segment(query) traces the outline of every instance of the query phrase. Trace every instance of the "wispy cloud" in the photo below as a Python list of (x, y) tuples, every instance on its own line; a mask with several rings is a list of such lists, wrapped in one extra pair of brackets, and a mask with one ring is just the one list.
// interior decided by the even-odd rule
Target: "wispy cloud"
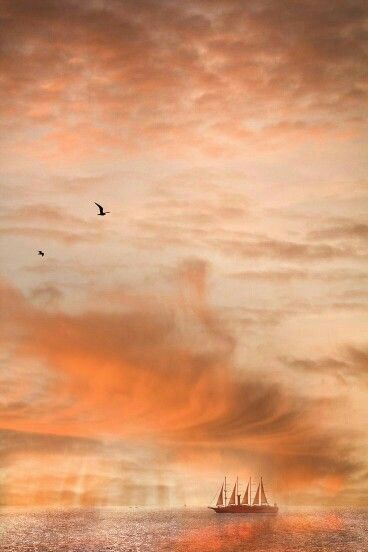
[(340, 356), (336, 358), (332, 357), (326, 357), (314, 359), (303, 359), (287, 358), (282, 360), (293, 370), (300, 370), (318, 376), (329, 375), (341, 380), (346, 384), (349, 378), (357, 379), (361, 384), (368, 384), (368, 351), (364, 348), (359, 348), (355, 346), (347, 346)]
[[(192, 260), (182, 265), (178, 273), (178, 296), (125, 303), (122, 295), (121, 309), (113, 312), (87, 312), (73, 316), (60, 311), (39, 310), (26, 301), (18, 291), (8, 287), (3, 288), (3, 301), (9, 308), (8, 334), (12, 336), (12, 350), (16, 360), (41, 362), (57, 380), (45, 380), (44, 386), (30, 399), (30, 390), (13, 398), (8, 392), (9, 404), (2, 407), (0, 419), (3, 427), (20, 431), (49, 432), (61, 436), (97, 438), (108, 435), (112, 438), (143, 439), (154, 437), (168, 447), (175, 462), (189, 454), (194, 443), (200, 448), (203, 461), (206, 455), (204, 444), (210, 452), (220, 446), (230, 458), (235, 448), (239, 459), (249, 462), (252, 456), (260, 459), (279, 478), (288, 471), (288, 479), (297, 489), (311, 481), (328, 480), (332, 464), (334, 474), (346, 480), (359, 468), (353, 456), (353, 448), (342, 431), (330, 429), (328, 424), (316, 426), (315, 421), (331, 407), (324, 400), (307, 398), (275, 381), (257, 378), (246, 367), (238, 374), (233, 363), (235, 340), (221, 320), (206, 302), (206, 266), (202, 261)], [(201, 464), (200, 457), (193, 455), (195, 462)]]
[[(231, 152), (239, 142), (261, 147), (275, 139), (314, 140), (327, 133), (330, 139), (363, 131), (362, 115), (365, 97), (364, 78), (367, 59), (364, 44), (365, 3), (359, 0), (348, 6), (343, 2), (332, 5), (325, 1), (310, 6), (281, 3), (277, 0), (255, 7), (237, 1), (223, 2), (212, 5), (204, 0), (186, 3), (141, 1), (138, 13), (134, 2), (127, 0), (122, 3), (99, 6), (85, 2), (41, 3), (5, 2), (3, 34), (8, 54), (3, 62), (6, 75), (2, 104), (9, 130), (30, 123), (45, 129), (37, 144), (47, 149), (53, 145), (67, 156), (102, 153), (108, 148), (130, 151), (140, 149), (149, 143), (168, 151), (174, 147), (199, 148), (210, 153)], [(55, 29), (51, 38), (48, 32), (50, 28)]]

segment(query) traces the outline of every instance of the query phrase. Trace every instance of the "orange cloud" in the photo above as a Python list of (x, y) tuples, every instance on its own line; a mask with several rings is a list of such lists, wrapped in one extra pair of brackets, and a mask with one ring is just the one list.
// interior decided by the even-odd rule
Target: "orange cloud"
[(208, 469), (212, 451), (218, 449), (231, 466), (260, 464), (274, 478), (283, 479), (287, 472), (287, 484), (283, 488), (293, 491), (318, 482), (331, 492), (330, 471), (345, 482), (360, 468), (354, 459), (354, 449), (345, 433), (331, 429), (328, 423), (316, 426), (316, 420), (328, 419), (329, 402), (305, 398), (278, 383), (259, 378), (245, 369), (241, 374), (233, 366), (234, 339), (206, 302), (206, 264), (197, 260), (191, 260), (181, 265), (178, 273), (179, 291), (175, 297), (125, 299), (123, 294), (120, 307), (111, 312), (87, 312), (72, 315), (61, 311), (40, 310), (26, 301), (20, 293), (9, 287), (2, 288), (2, 300), (9, 315), (5, 336), (11, 344), (12, 364), (36, 362), (39, 367), (36, 379), (20, 379), (18, 386), (9, 388), (6, 400), (0, 411), (0, 423), (3, 428), (26, 432), (83, 438), (137, 439), (148, 442), (158, 439), (170, 452), (171, 461), (179, 464), (189, 458), (198, 469)]
[(350, 10), (343, 1), (332, 7), (326, 0), (307, 7), (274, 0), (255, 9), (236, 0), (213, 3), (197, 0), (189, 4), (144, 1), (139, 3), (139, 14), (133, 1), (126, 0), (122, 3), (99, 7), (88, 2), (32, 2), (5, 2), (3, 37), (7, 55), (3, 57), (2, 72), (5, 76), (2, 104), (8, 130), (36, 127), (42, 130), (42, 138), (23, 136), (20, 149), (28, 148), (30, 154), (58, 161), (58, 153), (67, 159), (111, 154), (113, 150), (129, 152), (144, 151), (146, 147), (168, 153), (199, 149), (213, 155), (229, 155), (242, 146), (261, 148), (275, 146), (280, 139), (290, 147), (298, 142), (363, 135), (364, 129), (363, 113), (366, 93), (364, 86), (366, 59), (364, 47), (364, 28), (365, 2), (358, 0)]

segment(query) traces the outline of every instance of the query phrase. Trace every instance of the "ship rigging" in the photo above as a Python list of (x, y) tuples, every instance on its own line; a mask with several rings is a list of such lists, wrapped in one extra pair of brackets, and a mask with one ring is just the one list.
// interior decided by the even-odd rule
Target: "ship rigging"
[(255, 513), (276, 514), (278, 511), (278, 505), (269, 505), (264, 488), (262, 476), (261, 478), (254, 496), (252, 498), (252, 481), (250, 477), (243, 497), (239, 491), (239, 481), (237, 476), (237, 478), (229, 499), (227, 499), (227, 483), (226, 476), (219, 492), (215, 506), (208, 506), (217, 513), (246, 513), (251, 514)]

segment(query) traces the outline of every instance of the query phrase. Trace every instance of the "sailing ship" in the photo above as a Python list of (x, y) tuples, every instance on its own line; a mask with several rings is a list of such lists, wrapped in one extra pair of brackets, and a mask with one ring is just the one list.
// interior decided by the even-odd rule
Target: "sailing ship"
[(223, 484), (222, 485), (215, 506), (208, 506), (217, 513), (230, 513), (253, 514), (278, 514), (278, 508), (277, 504), (271, 505), (268, 502), (264, 489), (262, 476), (256, 491), (255, 495), (252, 500), (252, 482), (250, 478), (243, 496), (243, 498), (239, 492), (239, 483), (237, 478), (230, 497), (227, 502), (227, 491), (226, 476)]

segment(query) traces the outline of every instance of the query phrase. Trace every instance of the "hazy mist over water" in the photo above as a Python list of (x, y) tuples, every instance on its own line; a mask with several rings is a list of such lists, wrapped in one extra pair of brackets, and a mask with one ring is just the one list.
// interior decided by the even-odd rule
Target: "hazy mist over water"
[(217, 515), (204, 509), (151, 510), (138, 508), (116, 509), (44, 510), (7, 509), (0, 512), (0, 552), (107, 552), (235, 552), (239, 551), (262, 552), (364, 552), (368, 547), (368, 510), (334, 510), (323, 511), (295, 509), (286, 511), (276, 516), (257, 516)]

